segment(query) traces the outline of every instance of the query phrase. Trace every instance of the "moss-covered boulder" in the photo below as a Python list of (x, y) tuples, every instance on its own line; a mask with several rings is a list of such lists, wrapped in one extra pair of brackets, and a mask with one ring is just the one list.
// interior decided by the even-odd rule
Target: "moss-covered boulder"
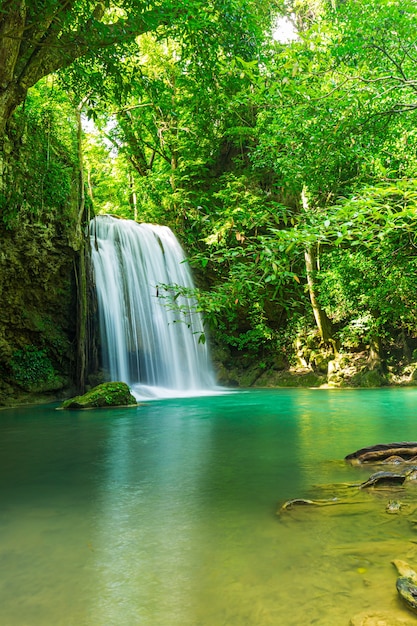
[(374, 387), (379, 387), (383, 386), (387, 384), (385, 377), (379, 368), (376, 368), (372, 370), (365, 369), (358, 373), (352, 378), (352, 382), (354, 386), (371, 388)]
[(323, 385), (327, 382), (327, 377), (319, 374), (307, 368), (296, 368), (288, 371), (272, 371), (270, 370), (266, 372), (258, 378), (254, 386), (259, 387), (287, 387), (304, 388), (319, 387)]
[(131, 393), (127, 384), (122, 382), (110, 382), (103, 383), (93, 388), (83, 395), (64, 401), (61, 408), (66, 409), (82, 409), (108, 407), (137, 405), (137, 401)]

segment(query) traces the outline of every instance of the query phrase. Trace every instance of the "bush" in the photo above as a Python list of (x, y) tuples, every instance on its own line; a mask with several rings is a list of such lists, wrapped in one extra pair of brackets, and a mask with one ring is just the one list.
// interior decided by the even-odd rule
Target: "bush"
[(51, 362), (44, 349), (39, 349), (32, 345), (30, 345), (14, 352), (9, 363), (10, 370), (15, 381), (19, 386), (28, 391), (35, 391), (51, 389), (59, 386), (59, 381)]

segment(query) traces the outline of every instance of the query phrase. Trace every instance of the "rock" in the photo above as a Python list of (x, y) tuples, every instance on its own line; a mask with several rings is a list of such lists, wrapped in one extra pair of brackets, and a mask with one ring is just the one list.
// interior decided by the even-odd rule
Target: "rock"
[(372, 474), (366, 481), (359, 485), (359, 489), (361, 489), (383, 485), (403, 484), (406, 480), (407, 476), (407, 472), (400, 472), (396, 473), (385, 471), (382, 471)]
[(352, 382), (355, 386), (369, 388), (380, 387), (388, 384), (384, 376), (380, 370), (376, 368), (372, 370), (365, 370), (356, 374), (352, 379)]
[(321, 351), (312, 351), (310, 355), (310, 366), (313, 366), (315, 370), (322, 374), (328, 374), (328, 368), (329, 362), (334, 359), (334, 354), (327, 351)]
[(408, 563), (399, 559), (391, 561), (396, 568), (400, 576), (397, 580), (396, 584), (397, 590), (401, 599), (405, 604), (407, 608), (415, 613), (417, 612), (417, 573), (410, 567)]
[(70, 385), (69, 378), (73, 375), (75, 322), (76, 316), (74, 284), (74, 252), (68, 245), (69, 237), (73, 238), (75, 229), (70, 214), (45, 208), (46, 214), (38, 213), (36, 220), (29, 216), (34, 214), (28, 206), (29, 211), (23, 210), (10, 229), (0, 219), (0, 300), (0, 368), (2, 379), (9, 386), (0, 390), (0, 400), (5, 404), (15, 404), (19, 397), (25, 403), (30, 392), (36, 401), (36, 395), (48, 393), (49, 401), (56, 396), (55, 392)]
[(137, 401), (131, 393), (127, 384), (122, 382), (107, 382), (99, 385), (93, 388), (84, 395), (69, 399), (63, 402), (61, 409), (82, 409), (106, 407), (126, 406), (137, 405)]
[(389, 501), (385, 507), (385, 511), (390, 514), (397, 514), (401, 512), (403, 506), (402, 502), (394, 500), (395, 501)]
[(395, 613), (388, 611), (372, 611), (368, 612), (363, 612), (350, 619), (350, 626), (412, 626), (416, 623), (414, 619), (400, 616)]
[(286, 361), (283, 354), (279, 353), (274, 356), (274, 358), (272, 364), (272, 369), (274, 370), (281, 371), (285, 369), (287, 365)]
[(313, 387), (319, 387), (327, 382), (326, 376), (320, 375), (308, 369), (292, 369), (289, 371), (273, 371), (271, 370), (263, 373), (256, 381), (256, 387), (302, 387), (306, 388)]

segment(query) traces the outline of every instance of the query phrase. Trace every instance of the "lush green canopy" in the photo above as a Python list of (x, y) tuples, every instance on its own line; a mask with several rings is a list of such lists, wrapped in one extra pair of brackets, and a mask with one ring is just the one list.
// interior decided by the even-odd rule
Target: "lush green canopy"
[[(290, 357), (295, 336), (311, 334), (334, 349), (352, 349), (379, 344), (392, 353), (406, 337), (412, 348), (416, 337), (416, 213), (417, 5), (413, 0), (298, 0), (278, 4), (236, 0), (141, 3), (126, 1), (98, 3), (8, 0), (2, 3), (0, 26), (0, 114), (4, 129), (13, 111), (25, 100), (9, 124), (9, 137), (15, 141), (13, 126), (37, 124), (48, 138), (44, 145), (48, 168), (31, 204), (44, 203), (47, 187), (49, 205), (64, 203), (59, 194), (68, 192), (55, 179), (64, 168), (71, 187), (70, 164), (77, 164), (76, 124), (69, 111), (81, 110), (84, 121), (82, 166), (88, 206), (97, 212), (111, 212), (141, 220), (164, 222), (173, 227), (186, 247), (200, 286), (198, 299), (219, 340), (233, 352), (267, 356), (283, 350)], [(288, 15), (298, 30), (298, 37), (286, 43), (272, 37), (274, 20), (279, 14)], [(59, 122), (63, 110), (68, 124), (66, 131)]]

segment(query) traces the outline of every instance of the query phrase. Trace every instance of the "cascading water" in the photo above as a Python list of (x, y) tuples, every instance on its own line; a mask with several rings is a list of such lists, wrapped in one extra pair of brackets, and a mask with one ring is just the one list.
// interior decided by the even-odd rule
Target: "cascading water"
[(137, 398), (189, 395), (215, 390), (215, 381), (206, 344), (199, 339), (204, 331), (202, 316), (195, 310), (195, 301), (178, 295), (175, 308), (167, 306), (162, 285), (179, 285), (186, 288), (193, 288), (192, 276), (181, 247), (169, 227), (147, 224), (139, 224), (131, 220), (118, 219), (110, 216), (101, 216), (93, 219), (90, 226), (92, 254), (98, 305), (103, 364), (111, 379), (128, 382)]

